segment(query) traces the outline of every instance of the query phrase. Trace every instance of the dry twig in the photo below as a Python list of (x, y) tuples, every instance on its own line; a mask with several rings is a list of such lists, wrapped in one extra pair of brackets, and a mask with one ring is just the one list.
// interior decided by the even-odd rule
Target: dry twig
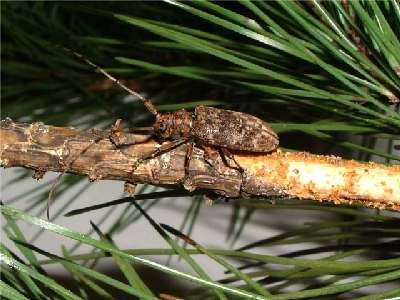
[(283, 152), (279, 150), (271, 154), (259, 154), (238, 152), (234, 153), (235, 159), (244, 170), (243, 174), (233, 168), (227, 167), (219, 156), (211, 164), (205, 159), (203, 150), (195, 146), (189, 166), (189, 174), (185, 175), (186, 144), (148, 160), (143, 161), (135, 171), (131, 173), (132, 167), (138, 159), (153, 152), (158, 145), (155, 140), (146, 141), (149, 136), (135, 135), (138, 144), (119, 149), (109, 140), (109, 131), (94, 129), (83, 131), (75, 128), (50, 126), (39, 123), (27, 124), (17, 123), (7, 119), (2, 122), (0, 130), (1, 139), (0, 154), (0, 164), (4, 167), (24, 167), (36, 170), (36, 176), (42, 175), (46, 171), (64, 172), (67, 165), (67, 172), (89, 177), (90, 180), (110, 179), (157, 185), (182, 185), (188, 190), (204, 189), (228, 197), (260, 197), (273, 196), (296, 197), (303, 199), (312, 199), (320, 201), (333, 201), (337, 204), (357, 202), (367, 206), (388, 209), (400, 210), (400, 166), (387, 166), (375, 163), (362, 163), (331, 156), (323, 156), (300, 152), (295, 153)]

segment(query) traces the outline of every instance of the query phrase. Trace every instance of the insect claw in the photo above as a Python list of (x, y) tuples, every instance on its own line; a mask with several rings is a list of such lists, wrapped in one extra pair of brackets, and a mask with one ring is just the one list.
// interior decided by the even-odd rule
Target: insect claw
[(193, 185), (193, 182), (191, 178), (189, 178), (189, 174), (186, 174), (180, 181), (183, 186), (187, 191), (192, 192), (196, 189)]
[(93, 170), (88, 176), (88, 180), (91, 182), (99, 181), (101, 179), (101, 175), (100, 174), (97, 170)]
[(39, 180), (43, 178), (46, 172), (45, 170), (41, 170), (37, 169), (38, 170), (34, 170), (34, 174), (32, 176), (33, 179)]
[(224, 203), (229, 202), (229, 200), (230, 198), (223, 195), (217, 194), (206, 194), (205, 196), (204, 194), (205, 201), (206, 199), (206, 204), (207, 206), (211, 206), (217, 203)]
[(129, 196), (134, 197), (135, 191), (137, 185), (133, 183), (126, 181), (124, 184), (124, 192)]
[(208, 195), (203, 196), (205, 197), (206, 202), (206, 206), (211, 207), (214, 203), (214, 199)]
[(93, 182), (101, 180), (103, 178), (102, 167), (103, 163), (99, 162), (101, 163), (96, 163), (95, 165), (90, 172), (88, 176), (88, 180), (91, 182)]

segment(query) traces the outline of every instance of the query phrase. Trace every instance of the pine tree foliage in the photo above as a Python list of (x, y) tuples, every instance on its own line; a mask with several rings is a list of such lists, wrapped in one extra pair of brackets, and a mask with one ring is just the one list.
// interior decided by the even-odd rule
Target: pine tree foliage
[[(1, 9), (2, 39), (2, 117), (25, 122), (40, 121), (51, 125), (109, 128), (116, 118), (122, 118), (135, 127), (148, 126), (154, 121), (139, 101), (134, 101), (100, 74), (62, 49), (66, 47), (83, 54), (131, 87), (153, 99), (158, 110), (191, 109), (198, 105), (209, 105), (247, 112), (268, 121), (279, 134), (282, 147), (291, 150), (343, 155), (361, 160), (379, 159), (386, 163), (398, 163), (400, 157), (392, 151), (400, 130), (400, 4), (396, 1), (253, 1), (222, 2), (169, 0), (164, 2), (3, 2)], [(171, 279), (180, 279), (193, 283), (195, 287), (173, 295), (187, 299), (330, 299), (334, 297), (366, 299), (387, 299), (400, 295), (400, 273), (398, 213), (384, 213), (352, 207), (326, 205), (288, 200), (271, 204), (263, 200), (240, 200), (231, 205), (232, 213), (228, 235), (232, 241), (237, 240), (256, 212), (269, 216), (277, 209), (289, 209), (294, 216), (302, 210), (317, 211), (334, 216), (337, 220), (309, 224), (258, 240), (240, 249), (211, 249), (190, 238), (202, 205), (203, 196), (194, 196), (179, 231), (152, 218), (150, 209), (178, 191), (171, 190), (145, 197), (149, 187), (144, 187), (138, 194), (144, 194), (140, 206), (134, 202), (102, 233), (102, 224), (116, 205), (110, 205), (100, 222), (92, 224), (93, 230), (87, 233), (76, 232), (56, 224), (91, 183), (80, 186), (82, 178), (66, 174), (56, 191), (61, 195), (75, 187), (80, 187), (53, 215), (51, 220), (44, 220), (49, 183), (40, 183), (32, 190), (25, 190), (11, 199), (6, 199), (0, 208), (4, 218), (2, 236), (12, 241), (20, 252), (14, 253), (3, 242), (0, 247), (1, 269), (0, 295), (9, 299), (64, 299), (115, 298), (109, 287), (127, 297), (146, 299), (166, 298), (151, 288), (135, 267), (140, 264), (167, 274)], [(111, 238), (132, 226), (140, 218), (145, 218), (169, 246), (163, 249), (120, 249)], [(77, 242), (70, 250), (62, 246), (62, 256), (50, 253), (35, 243), (37, 237), (50, 232)], [(75, 286), (69, 290), (45, 272), (47, 264), (59, 264), (69, 271)], [(178, 256), (192, 269), (190, 273), (150, 260), (147, 255)], [(124, 278), (116, 279), (95, 269), (98, 260), (110, 255)], [(212, 278), (195, 258), (198, 254), (206, 257), (228, 273), (224, 278)], [(299, 251), (269, 255), (269, 246), (299, 244)], [(25, 236), (20, 221), (37, 226), (39, 231), (34, 237)], [(3, 185), (17, 185), (31, 173), (20, 169), (19, 176)], [(25, 201), (31, 205), (24, 211), (13, 208), (13, 203)], [(314, 241), (319, 242), (320, 247), (304, 248), (301, 244)], [(375, 149), (377, 138), (387, 146), (385, 151)], [(91, 251), (75, 253), (82, 244), (92, 247)], [(38, 254), (46, 256), (47, 260), (38, 260)]]

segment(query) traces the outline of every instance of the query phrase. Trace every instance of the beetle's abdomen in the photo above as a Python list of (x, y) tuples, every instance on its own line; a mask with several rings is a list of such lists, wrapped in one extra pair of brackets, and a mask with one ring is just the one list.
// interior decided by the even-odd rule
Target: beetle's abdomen
[(279, 140), (277, 134), (270, 128), (268, 124), (256, 117), (243, 113), (209, 107), (200, 106), (195, 108), (193, 126), (192, 128), (193, 132), (192, 136), (196, 138), (202, 143), (211, 145), (220, 146), (228, 149), (255, 152), (269, 152), (278, 148)]

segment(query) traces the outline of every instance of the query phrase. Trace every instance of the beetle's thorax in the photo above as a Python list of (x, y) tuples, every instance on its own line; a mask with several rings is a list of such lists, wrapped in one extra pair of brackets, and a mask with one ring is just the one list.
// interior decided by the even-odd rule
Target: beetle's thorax
[(191, 136), (192, 125), (193, 123), (193, 118), (192, 113), (185, 110), (186, 109), (182, 109), (171, 113), (160, 113), (156, 115), (156, 120), (154, 125), (154, 129), (155, 133), (159, 135), (161, 138), (166, 139), (171, 138), (175, 139), (180, 138), (187, 138)]

